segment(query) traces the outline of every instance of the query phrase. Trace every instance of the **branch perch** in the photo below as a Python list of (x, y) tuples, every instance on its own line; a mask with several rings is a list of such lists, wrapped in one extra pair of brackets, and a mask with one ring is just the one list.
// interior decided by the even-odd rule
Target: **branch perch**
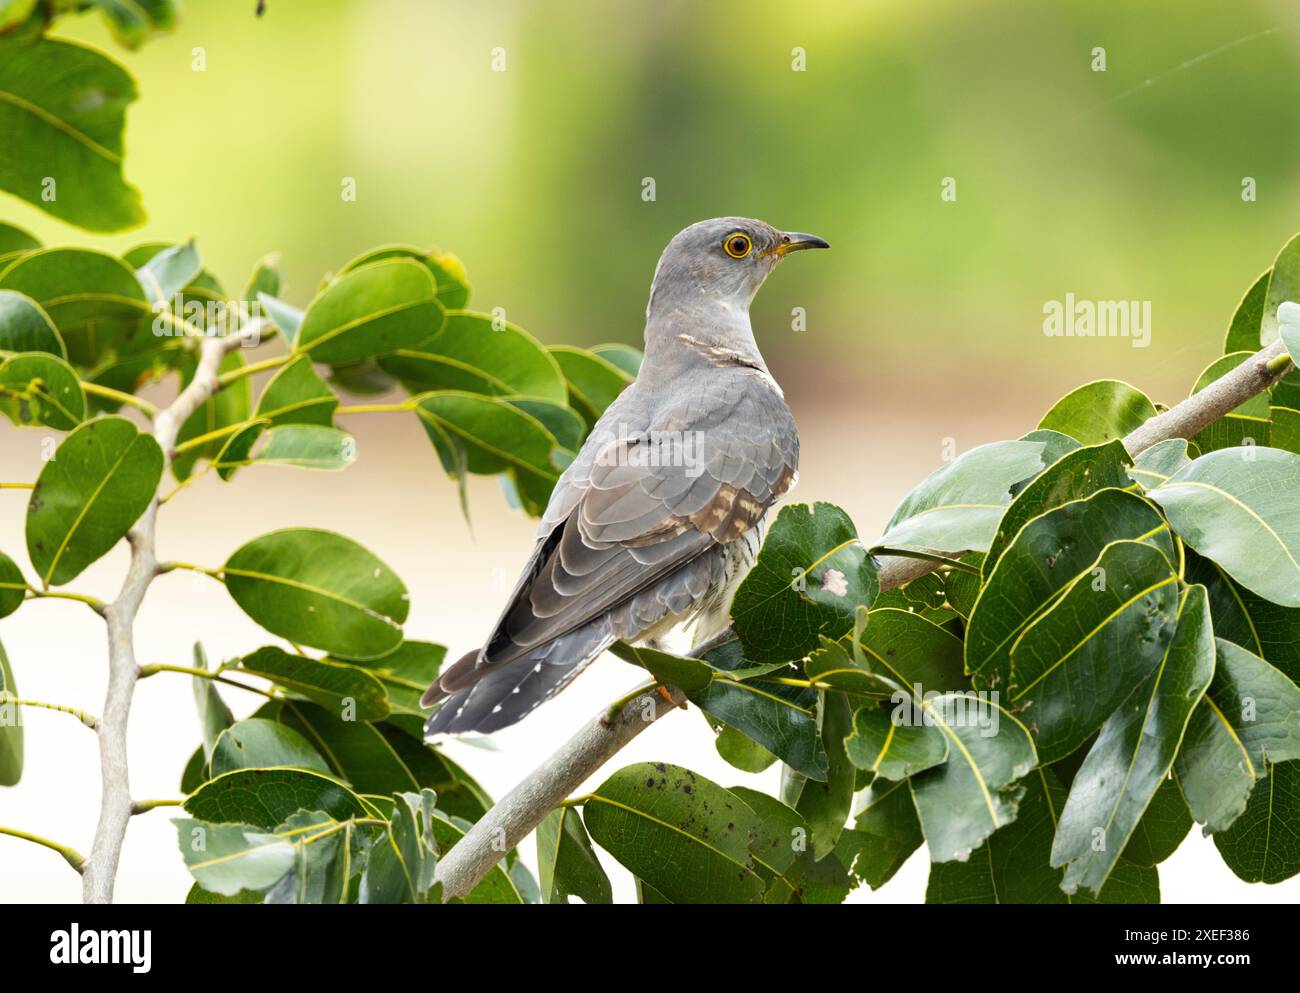
[[(104, 610), (108, 631), (109, 655), (109, 683), (99, 728), (102, 787), (100, 813), (91, 852), (83, 865), (83, 900), (88, 903), (111, 903), (121, 850), (132, 809), (128, 774), (127, 731), (130, 708), (139, 672), (134, 654), (133, 625), (148, 588), (159, 572), (155, 551), (155, 535), (159, 493), (128, 534), (132, 558), (118, 596)], [(164, 475), (178, 434), (185, 421), (220, 389), (219, 367), (223, 358), (247, 340), (259, 340), (266, 320), (259, 318), (249, 323), (239, 334), (223, 337), (204, 337), (200, 345), (199, 360), (192, 380), (154, 420), (153, 434), (164, 454)]]
[[(568, 742), (493, 806), (438, 862), (435, 880), (443, 885), (443, 900), (465, 896), (508, 851), (520, 843), (545, 816), (654, 721), (685, 703), (684, 693), (673, 688), (671, 703), (652, 690), (632, 700), (607, 727), (595, 718), (579, 730)], [(1123, 440), (1132, 456), (1164, 440), (1192, 437), (1209, 424), (1275, 384), (1292, 365), (1281, 358), (1286, 350), (1280, 341), (1261, 349), (1255, 356), (1199, 392), (1143, 424)], [(889, 556), (879, 559), (880, 591), (895, 589), (941, 566), (942, 561)], [(731, 636), (729, 629), (691, 650), (695, 656)]]

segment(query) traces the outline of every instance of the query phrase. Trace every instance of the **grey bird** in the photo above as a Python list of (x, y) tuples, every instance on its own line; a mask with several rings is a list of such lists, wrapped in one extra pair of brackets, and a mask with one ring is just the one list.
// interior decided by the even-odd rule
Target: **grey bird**
[(793, 417), (755, 342), (749, 315), (750, 301), (780, 260), (792, 251), (830, 247), (821, 237), (779, 230), (754, 218), (726, 217), (695, 223), (672, 238), (658, 262), (647, 310), (644, 357), (637, 379), (609, 406), (555, 486), (540, 525), (536, 547), (485, 645), (448, 667), (422, 697), (422, 705), (442, 704), (426, 723), (426, 735), (495, 731), (517, 722), (564, 687), (617, 639), (653, 643), (674, 627), (694, 624), (697, 640), (724, 626), (733, 592), (756, 557), (767, 511), (796, 482), (799, 444)]

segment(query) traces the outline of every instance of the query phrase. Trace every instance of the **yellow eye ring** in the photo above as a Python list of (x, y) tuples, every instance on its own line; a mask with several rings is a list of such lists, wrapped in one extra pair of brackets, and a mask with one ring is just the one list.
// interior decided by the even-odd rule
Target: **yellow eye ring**
[(752, 248), (751, 238), (742, 232), (734, 232), (727, 237), (723, 244), (724, 251), (733, 258), (741, 259), (747, 256)]

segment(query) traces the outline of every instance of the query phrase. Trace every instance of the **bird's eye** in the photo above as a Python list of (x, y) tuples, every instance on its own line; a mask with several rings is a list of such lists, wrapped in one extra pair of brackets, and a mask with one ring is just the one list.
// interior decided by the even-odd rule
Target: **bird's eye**
[(737, 232), (728, 236), (724, 243), (724, 249), (732, 258), (741, 259), (748, 255), (752, 247), (751, 239), (745, 233)]

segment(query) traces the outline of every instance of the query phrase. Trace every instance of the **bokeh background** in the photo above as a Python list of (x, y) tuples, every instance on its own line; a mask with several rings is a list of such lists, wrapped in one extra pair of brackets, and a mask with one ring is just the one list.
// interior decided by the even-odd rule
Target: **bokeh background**
[[(661, 246), (682, 226), (708, 216), (742, 213), (827, 237), (834, 251), (795, 257), (774, 276), (753, 306), (757, 335), (799, 421), (805, 451), (797, 499), (840, 502), (871, 537), (907, 489), (939, 463), (944, 450), (1023, 434), (1058, 396), (1092, 377), (1123, 377), (1165, 401), (1179, 400), (1215, 355), (1238, 298), (1300, 224), (1300, 10), (1283, 0), (1241, 0), (1237, 3), (997, 0), (738, 2), (272, 0), (259, 20), (253, 0), (189, 0), (178, 32), (131, 54), (115, 46), (96, 19), (64, 19), (56, 32), (107, 49), (138, 75), (142, 97), (128, 115), (126, 174), (144, 193), (148, 224), (120, 236), (86, 236), (6, 195), (0, 216), (46, 241), (124, 250), (143, 240), (197, 237), (208, 267), (236, 289), (265, 252), (280, 251), (289, 301), (304, 306), (323, 274), (376, 243), (438, 244), (466, 261), (478, 310), (498, 308), (547, 343), (639, 342), (649, 281)], [(250, 536), (291, 524), (333, 528), (360, 540), (392, 564), (413, 592), (409, 636), (446, 643), (454, 657), (480, 640), (531, 547), (532, 523), (510, 510), (491, 479), (472, 483), (472, 532), (415, 419), (353, 417), (360, 462), (337, 477), (254, 469), (230, 487), (209, 476), (167, 506), (160, 520), (160, 555), (215, 566)], [(89, 850), (99, 789), (95, 741), (66, 716), (27, 711), (29, 767), (19, 788), (0, 792), (0, 818)], [(23, 694), (99, 711), (106, 679), (102, 624), (86, 610), (49, 601), (30, 604), (0, 625)], [(265, 638), (206, 578), (175, 573), (156, 584), (139, 622), (139, 661), (185, 663), (196, 637), (218, 658), (245, 653)], [(504, 792), (602, 706), (637, 683), (637, 672), (609, 657), (530, 720), (496, 737), (496, 750), (450, 746), (495, 796)], [(199, 733), (185, 678), (162, 675), (141, 683), (132, 717), (132, 785), (137, 798), (172, 796)], [(165, 810), (133, 820), (117, 889), (123, 900), (179, 901), (189, 885)], [(1128, 339), (1046, 338), (1042, 306), (1070, 292), (1083, 299), (1151, 301), (1152, 345), (1139, 350)], [(1196, 831), (1161, 872), (1165, 900), (1296, 900), (1300, 883), (1250, 888), (1235, 880)], [(657, 724), (619, 758), (679, 761), (722, 783), (774, 784), (723, 765), (698, 712)], [(75, 900), (80, 883), (54, 854), (0, 837), (0, 899)], [(30, 480), (39, 471), (41, 433), (0, 430), (4, 477)], [(921, 900), (927, 866), (920, 852), (884, 890), (854, 900)], [(0, 494), (0, 548), (21, 551), (24, 494)], [(111, 598), (126, 560), (121, 548), (87, 572), (76, 588)], [(957, 201), (940, 200), (943, 178), (956, 179)], [(343, 177), (356, 179), (356, 202), (340, 199)], [(807, 330), (791, 331), (792, 308), (805, 308)], [(617, 895), (631, 897), (626, 874), (615, 869)], [(806, 51), (806, 71), (791, 71), (794, 48)], [(1257, 201), (1241, 198), (1244, 177), (1256, 181)], [(238, 714), (258, 701), (228, 692)], [(504, 49), (506, 72), (491, 71), (495, 48)], [(1106, 50), (1106, 71), (1092, 70), (1096, 47)]]

